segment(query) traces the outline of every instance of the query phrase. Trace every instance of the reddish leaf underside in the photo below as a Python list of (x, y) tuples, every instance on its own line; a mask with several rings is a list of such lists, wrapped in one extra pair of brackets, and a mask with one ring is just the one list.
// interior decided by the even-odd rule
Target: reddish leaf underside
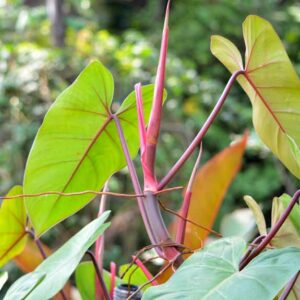
[[(246, 132), (242, 139), (222, 151), (216, 155), (203, 166), (198, 173), (195, 179), (192, 190), (192, 195), (188, 218), (197, 223), (198, 223), (207, 228), (212, 228), (214, 222), (227, 190), (240, 168), (244, 151), (245, 151), (248, 135)], [(209, 232), (190, 223), (186, 225), (185, 246), (195, 249), (199, 248), (208, 236)]]

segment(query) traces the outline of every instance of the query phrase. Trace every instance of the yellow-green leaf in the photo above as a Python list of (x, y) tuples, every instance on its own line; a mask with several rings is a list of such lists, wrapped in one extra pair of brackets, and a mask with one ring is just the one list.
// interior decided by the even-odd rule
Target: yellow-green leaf
[[(26, 215), (23, 198), (17, 198), (11, 199), (4, 200), (0, 209), (0, 266), (4, 265), (8, 261), (23, 251), (27, 240), (27, 234), (25, 230), (26, 224)], [(16, 195), (22, 194), (22, 186), (16, 186), (11, 189), (7, 195), (8, 197)]]
[(291, 63), (280, 39), (269, 22), (257, 16), (248, 16), (243, 24), (243, 33), (246, 46), (245, 67), (240, 68), (240, 54), (231, 42), (219, 36), (213, 36), (211, 42), (211, 51), (226, 67), (232, 73), (238, 70), (244, 70), (244, 75), (239, 75), (238, 80), (241, 85), (250, 98), (253, 108), (253, 123), (256, 131), (262, 140), (270, 149), (295, 176), (300, 178), (300, 132), (299, 128), (300, 118), (300, 80)]
[(250, 196), (246, 195), (245, 197), (244, 195), (244, 200), (249, 208), (250, 208), (255, 218), (259, 233), (261, 234), (259, 235), (266, 235), (267, 233), (267, 229), (265, 220), (264, 216), (260, 207), (254, 199)]
[(226, 66), (229, 71), (233, 73), (233, 72), (244, 69), (243, 68), (243, 61), (240, 52), (232, 42), (225, 38), (220, 36), (212, 36), (211, 41), (211, 48), (213, 53), (217, 58), (221, 57), (222, 58), (221, 62)]
[[(54, 103), (47, 113), (34, 142), (27, 162), (24, 180), (24, 193), (31, 194), (53, 191), (60, 192), (78, 192), (88, 190), (99, 191), (110, 176), (124, 167), (126, 163), (114, 120), (112, 118), (111, 105), (114, 87), (112, 75), (100, 62), (95, 61), (86, 67), (73, 84), (62, 93)], [(52, 195), (36, 197), (26, 197), (25, 202), (29, 217), (38, 237), (56, 224), (79, 210), (95, 197), (91, 194), (69, 197), (59, 195)], [(116, 114), (120, 120), (129, 149), (132, 158), (136, 155), (139, 147), (135, 94), (133, 91), (125, 100)], [(142, 87), (145, 120), (147, 123), (153, 96), (153, 85)]]
[[(123, 264), (125, 265), (121, 265), (119, 271), (119, 275), (121, 276), (125, 273), (123, 279), (126, 283), (139, 286), (144, 284), (148, 282), (149, 281), (143, 271), (138, 266), (134, 264), (130, 266), (129, 264)], [(143, 291), (147, 290), (149, 288), (149, 284), (148, 286), (146, 286), (141, 290)]]

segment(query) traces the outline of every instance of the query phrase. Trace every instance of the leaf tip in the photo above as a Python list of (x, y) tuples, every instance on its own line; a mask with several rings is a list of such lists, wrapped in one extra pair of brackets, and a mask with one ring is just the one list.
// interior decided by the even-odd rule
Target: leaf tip
[(165, 13), (165, 20), (164, 27), (166, 28), (168, 26), (169, 16), (171, 1), (172, 0), (168, 0)]

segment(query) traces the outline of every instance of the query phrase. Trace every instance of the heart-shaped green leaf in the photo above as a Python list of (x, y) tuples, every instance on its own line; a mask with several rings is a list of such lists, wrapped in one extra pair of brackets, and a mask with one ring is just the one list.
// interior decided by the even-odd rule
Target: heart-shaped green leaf
[(169, 280), (165, 284), (155, 287), (150, 287), (144, 295), (143, 300), (155, 299), (172, 300), (180, 299), (191, 300), (197, 299), (214, 300), (250, 300), (257, 299), (272, 300), (298, 270), (300, 263), (300, 250), (295, 248), (290, 248), (271, 250), (266, 251), (257, 257), (252, 261), (241, 271), (239, 271), (239, 262), (242, 257), (246, 247), (246, 243), (241, 238), (227, 238), (216, 241), (210, 244), (202, 250), (198, 251), (186, 260)]
[[(80, 74), (76, 81), (59, 96), (46, 115), (33, 144), (27, 163), (24, 180), (24, 193), (28, 194), (52, 191), (65, 192), (75, 192), (88, 190), (99, 191), (108, 178), (115, 172), (124, 167), (126, 163), (115, 124), (112, 118), (111, 105), (114, 87), (112, 75), (100, 62), (94, 61)], [(93, 199), (93, 194), (68, 197), (56, 195), (26, 198), (25, 203), (32, 224), (38, 237), (57, 223), (76, 212)], [(139, 146), (135, 93), (133, 92), (125, 100), (116, 114), (119, 118), (123, 127), (126, 140), (132, 157), (136, 156)], [(146, 122), (151, 108), (153, 92), (153, 85), (143, 87), (142, 92)]]
[(104, 231), (109, 225), (108, 223), (104, 224), (109, 215), (109, 212), (105, 212), (98, 218), (87, 225), (58, 250), (48, 258), (32, 272), (18, 279), (10, 288), (4, 298), (4, 300), (14, 300), (18, 299), (27, 300), (38, 300), (51, 298), (61, 290), (73, 272), (88, 249)]
[(291, 63), (280, 39), (269, 22), (257, 16), (248, 16), (243, 24), (243, 32), (246, 46), (245, 67), (243, 67), (241, 56), (237, 48), (228, 40), (219, 36), (213, 36), (211, 42), (211, 51), (227, 68), (232, 73), (239, 70), (245, 70), (244, 75), (239, 75), (238, 80), (241, 85), (250, 98), (253, 108), (253, 123), (256, 131), (263, 141), (282, 162), (296, 177), (300, 178), (300, 133), (299, 129), (300, 117), (300, 81)]
[(6, 272), (0, 272), (0, 291), (7, 280), (8, 278), (8, 273)]
[[(0, 266), (4, 265), (8, 261), (12, 258), (21, 253), (25, 246), (27, 239), (27, 234), (25, 230), (26, 224), (26, 213), (23, 198), (17, 198), (11, 199), (4, 200), (0, 209)], [(7, 195), (8, 197), (22, 194), (22, 186), (16, 186), (11, 189)]]

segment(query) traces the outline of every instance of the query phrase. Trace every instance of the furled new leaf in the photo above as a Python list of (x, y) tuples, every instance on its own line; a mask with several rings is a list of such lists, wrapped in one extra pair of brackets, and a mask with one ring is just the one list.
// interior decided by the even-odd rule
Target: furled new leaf
[(110, 224), (104, 224), (110, 212), (104, 212), (101, 216), (90, 223), (74, 236), (58, 250), (44, 261), (43, 263), (36, 268), (35, 271), (24, 276), (17, 280), (9, 289), (3, 300), (14, 300), (18, 299), (27, 300), (35, 300), (48, 299), (54, 296), (58, 291), (62, 289), (66, 282), (73, 272), (88, 249), (104, 231)]
[[(22, 252), (25, 246), (27, 240), (26, 225), (26, 213), (23, 198), (16, 198), (12, 199), (4, 200), (0, 209), (0, 266), (4, 265), (8, 261), (15, 256)], [(22, 186), (14, 186), (9, 192), (6, 196), (12, 196), (22, 194)]]
[[(110, 108), (112, 100), (114, 87), (112, 75), (100, 62), (94, 61), (80, 74), (76, 81), (59, 96), (46, 115), (33, 144), (27, 163), (24, 180), (24, 193), (31, 194), (51, 191), (66, 192), (75, 192), (89, 190), (99, 191), (108, 178), (115, 172), (124, 167), (126, 163)], [(46, 231), (57, 223), (71, 215), (83, 207), (95, 196), (93, 194), (70, 197), (55, 195), (26, 198), (25, 203), (32, 224), (38, 236)], [(124, 101), (116, 114), (119, 118), (123, 127), (126, 140), (132, 157), (136, 156), (139, 146), (135, 95), (133, 91)], [(153, 85), (142, 87), (145, 118), (147, 123), (153, 95)]]
[(224, 38), (219, 36), (213, 36), (211, 42), (211, 51), (226, 67), (232, 73), (239, 70), (244, 70), (244, 75), (239, 75), (238, 80), (241, 85), (250, 98), (253, 108), (253, 123), (256, 131), (263, 141), (282, 162), (296, 177), (300, 178), (300, 133), (299, 129), (300, 117), (300, 80), (291, 63), (285, 50), (283, 45), (275, 31), (269, 22), (257, 16), (248, 16), (243, 24), (243, 33), (246, 46), (245, 67), (243, 67), (241, 56), (238, 50), (231, 42)]
[(267, 233), (267, 229), (265, 220), (264, 216), (260, 207), (254, 199), (250, 196), (247, 195), (243, 197), (247, 205), (251, 210), (255, 218), (259, 233), (261, 234), (259, 235), (266, 235)]
[[(241, 166), (242, 157), (246, 146), (248, 134), (245, 134), (243, 138), (234, 144), (230, 146), (215, 156), (202, 167), (198, 173), (194, 182), (192, 190), (192, 195), (188, 217), (191, 220), (207, 228), (211, 228), (213, 224), (225, 194), (230, 184)], [(185, 238), (185, 245), (193, 249), (199, 248), (201, 244), (208, 236), (209, 232), (190, 223), (187, 222)]]
[(246, 247), (246, 243), (241, 238), (228, 238), (219, 240), (210, 244), (203, 249), (190, 256), (179, 268), (173, 276), (165, 284), (158, 286), (149, 288), (143, 296), (143, 300), (175, 300), (179, 299), (192, 300), (196, 299), (215, 300), (251, 300), (256, 299), (273, 300), (278, 293), (297, 272), (300, 264), (300, 249), (290, 248), (271, 250), (266, 251), (254, 259), (241, 271), (239, 271), (239, 263), (242, 257)]

